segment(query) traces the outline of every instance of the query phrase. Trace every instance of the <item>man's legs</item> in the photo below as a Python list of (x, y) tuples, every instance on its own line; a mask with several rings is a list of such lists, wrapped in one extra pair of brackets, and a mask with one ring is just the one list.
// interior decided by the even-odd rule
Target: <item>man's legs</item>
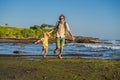
[(64, 48), (65, 38), (57, 38), (56, 41), (56, 48), (54, 50), (54, 54), (55, 56), (57, 51), (60, 47), (60, 52), (58, 57), (61, 58), (62, 58), (62, 53)]
[(60, 46), (60, 52), (58, 57), (61, 59), (62, 58), (62, 54), (64, 47), (62, 46)]
[(55, 56), (57, 51), (60, 47), (60, 38), (56, 38), (56, 46), (54, 50), (54, 54)]
[(62, 59), (62, 53), (64, 48), (65, 38), (61, 38), (60, 43), (60, 52), (58, 57), (61, 59)]

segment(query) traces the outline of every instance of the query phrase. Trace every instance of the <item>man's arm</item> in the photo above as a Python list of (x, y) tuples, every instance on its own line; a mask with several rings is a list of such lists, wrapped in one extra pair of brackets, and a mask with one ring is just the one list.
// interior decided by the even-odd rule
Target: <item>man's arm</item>
[(67, 30), (73, 41), (75, 40), (74, 36), (73, 36), (71, 31), (67, 23), (66, 22), (66, 26)]
[(75, 39), (70, 30), (68, 32), (70, 35), (73, 41), (75, 40)]

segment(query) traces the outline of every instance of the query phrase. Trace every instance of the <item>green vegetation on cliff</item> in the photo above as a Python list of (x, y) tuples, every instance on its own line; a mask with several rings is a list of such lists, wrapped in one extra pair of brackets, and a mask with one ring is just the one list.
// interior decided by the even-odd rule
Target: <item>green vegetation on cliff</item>
[[(43, 32), (50, 31), (50, 28), (54, 27), (52, 25), (44, 24), (40, 25), (42, 26), (36, 25), (32, 26), (29, 28), (20, 28), (5, 26), (0, 26), (0, 38), (35, 38), (40, 36)], [(48, 27), (47, 29), (45, 28)]]

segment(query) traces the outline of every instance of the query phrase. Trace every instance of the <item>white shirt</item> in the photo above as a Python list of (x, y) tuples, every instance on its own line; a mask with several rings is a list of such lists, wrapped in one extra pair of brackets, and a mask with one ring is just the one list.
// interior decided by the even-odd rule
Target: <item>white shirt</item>
[[(57, 35), (57, 38), (65, 38), (65, 27), (66, 27), (66, 31), (70, 31), (70, 28), (69, 28), (68, 23), (65, 22), (64, 24), (57, 22), (54, 29), (56, 30), (56, 35)], [(58, 25), (58, 28), (57, 28)], [(65, 25), (67, 25), (65, 26)], [(65, 24), (66, 23), (66, 24)], [(59, 24), (59, 25), (58, 24)], [(65, 25), (64, 25), (65, 24)]]

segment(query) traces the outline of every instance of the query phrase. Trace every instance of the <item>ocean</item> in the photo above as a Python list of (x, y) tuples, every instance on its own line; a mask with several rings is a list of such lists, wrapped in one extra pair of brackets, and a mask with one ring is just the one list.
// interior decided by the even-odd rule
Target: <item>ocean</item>
[[(81, 56), (81, 58), (93, 58), (108, 59), (120, 59), (120, 40), (101, 40), (101, 42), (110, 42), (113, 44), (101, 44), (85, 43), (67, 43), (65, 44), (63, 54), (76, 54), (89, 55), (87, 56)], [(26, 54), (31, 54), (29, 55), (34, 54), (32, 55), (36, 54), (34, 55), (38, 54), (41, 54), (42, 46), (41, 44), (37, 44), (31, 43), (27, 44), (21, 43), (0, 43), (0, 54), (15, 54), (14, 51), (20, 51)], [(53, 44), (49, 44), (49, 49), (48, 54), (53, 54), (53, 51), (55, 47), (55, 43)], [(59, 53), (59, 49), (57, 53), (58, 55)]]

